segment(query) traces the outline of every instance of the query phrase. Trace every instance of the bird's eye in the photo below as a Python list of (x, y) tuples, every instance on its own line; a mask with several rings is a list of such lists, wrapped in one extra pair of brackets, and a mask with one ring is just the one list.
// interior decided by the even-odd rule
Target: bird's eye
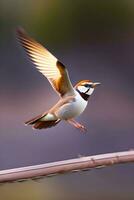
[(91, 86), (88, 84), (83, 85), (88, 88)]

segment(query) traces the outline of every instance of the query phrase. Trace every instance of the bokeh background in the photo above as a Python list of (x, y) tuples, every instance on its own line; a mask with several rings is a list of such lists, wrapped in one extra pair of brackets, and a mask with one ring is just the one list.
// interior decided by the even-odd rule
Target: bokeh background
[[(75, 1), (55, 0), (23, 0), (1, 0), (0, 3), (0, 170), (44, 163), (83, 156), (110, 152), (128, 150), (134, 148), (134, 89), (134, 2), (131, 0), (114, 0), (110, 1), (104, 0), (79, 0)], [(23, 122), (32, 117), (43, 112), (53, 105), (59, 98), (53, 91), (47, 80), (34, 68), (16, 40), (15, 32), (16, 26), (22, 26), (28, 33), (39, 41), (64, 63), (68, 68), (73, 84), (82, 79), (88, 79), (101, 82), (101, 86), (97, 88), (91, 98), (87, 110), (77, 119), (87, 127), (88, 133), (84, 135), (66, 123), (61, 123), (56, 127), (51, 129), (36, 131), (31, 129), (31, 127), (25, 127)], [(22, 183), (8, 184), (0, 186), (0, 199), (5, 200), (30, 199), (34, 200), (53, 199), (58, 200), (62, 199), (93, 200), (103, 199), (116, 200), (134, 200), (134, 166), (130, 164), (125, 165), (79, 173), (48, 178), (35, 182), (30, 181)]]

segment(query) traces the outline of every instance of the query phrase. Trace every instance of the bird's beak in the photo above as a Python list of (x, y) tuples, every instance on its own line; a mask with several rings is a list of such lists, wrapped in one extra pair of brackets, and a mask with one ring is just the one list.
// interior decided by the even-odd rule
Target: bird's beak
[(95, 83), (92, 84), (92, 85), (94, 88), (102, 83), (97, 82)]

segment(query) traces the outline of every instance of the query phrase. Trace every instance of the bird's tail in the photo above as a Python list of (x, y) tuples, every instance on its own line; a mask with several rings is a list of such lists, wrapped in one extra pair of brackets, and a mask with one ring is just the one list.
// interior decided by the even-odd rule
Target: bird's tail
[[(46, 114), (39, 115), (25, 122), (25, 125), (31, 125), (34, 127), (32, 128), (39, 129), (50, 128), (57, 125), (60, 121), (60, 119), (51, 119), (47, 118), (47, 115), (49, 115), (49, 113), (44, 113)], [(44, 119), (46, 116), (46, 120)]]

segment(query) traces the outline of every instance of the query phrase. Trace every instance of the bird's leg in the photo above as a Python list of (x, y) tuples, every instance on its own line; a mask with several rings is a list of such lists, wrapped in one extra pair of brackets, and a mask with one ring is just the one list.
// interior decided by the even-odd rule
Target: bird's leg
[(79, 129), (85, 132), (87, 132), (87, 130), (84, 126), (73, 119), (69, 119), (68, 121), (67, 119), (67, 122), (74, 126), (74, 127)]

